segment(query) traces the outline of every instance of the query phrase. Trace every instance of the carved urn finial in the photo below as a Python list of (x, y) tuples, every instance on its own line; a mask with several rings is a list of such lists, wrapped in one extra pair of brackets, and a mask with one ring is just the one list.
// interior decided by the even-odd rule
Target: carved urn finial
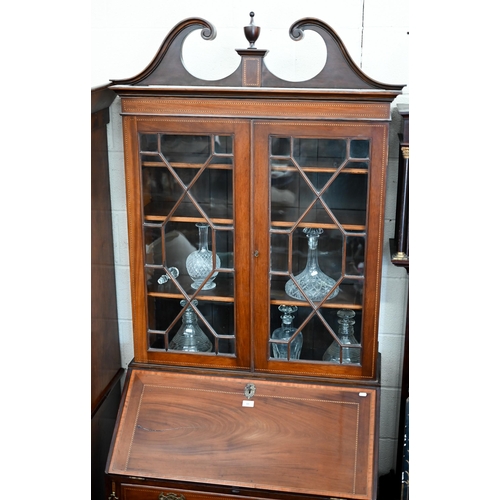
[(254, 12), (250, 12), (250, 24), (244, 27), (244, 32), (246, 37), (250, 44), (249, 49), (253, 49), (257, 48), (254, 45), (258, 38), (260, 34), (260, 27), (255, 25), (254, 24)]

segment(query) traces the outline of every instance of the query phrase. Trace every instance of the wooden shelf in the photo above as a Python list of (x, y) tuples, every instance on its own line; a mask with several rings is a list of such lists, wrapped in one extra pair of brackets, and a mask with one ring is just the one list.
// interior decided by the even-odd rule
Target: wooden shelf
[[(202, 168), (210, 169), (227, 170), (232, 170), (233, 168), (232, 163), (210, 163), (207, 165), (204, 163), (173, 162), (172, 162), (168, 162), (170, 166), (175, 169), (196, 169), (198, 170)], [(144, 167), (149, 167), (168, 168), (168, 166), (165, 162), (161, 161), (142, 161), (141, 164)]]
[[(198, 291), (191, 288), (192, 281), (190, 277), (185, 275), (180, 275), (176, 280), (185, 292), (190, 296), (197, 292), (196, 300), (202, 301), (234, 303), (234, 279), (224, 276), (230, 274), (220, 272), (215, 280), (216, 287), (210, 290), (204, 290)], [(178, 299), (179, 301), (185, 298), (173, 282), (170, 279), (167, 283), (160, 285), (155, 282), (148, 286), (148, 296), (169, 299)]]

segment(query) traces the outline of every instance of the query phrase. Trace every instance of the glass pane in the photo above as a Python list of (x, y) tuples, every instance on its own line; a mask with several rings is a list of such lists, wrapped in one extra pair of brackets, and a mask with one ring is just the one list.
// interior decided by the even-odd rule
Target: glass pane
[(159, 137), (158, 134), (142, 134), (140, 137), (140, 146), (141, 152), (158, 152), (158, 141)]
[(273, 359), (293, 359), (297, 360), (301, 357), (303, 342), (303, 335), (301, 331), (297, 329), (294, 324), (295, 316), (297, 315), (298, 307), (284, 304), (271, 307), (271, 325), (272, 329), (271, 340), (271, 349), (270, 354)]
[(340, 139), (304, 139), (296, 138), (294, 140), (293, 155), (300, 167), (322, 167), (335, 168), (339, 167), (346, 158), (346, 152), (347, 144), (345, 140)]
[(336, 309), (324, 307), (315, 310), (307, 306), (288, 306), (283, 304), (279, 306), (271, 305), (271, 335), (269, 355), (270, 360), (276, 359), (314, 361), (322, 361), (332, 363), (359, 364), (361, 349), (360, 343), (361, 329), (361, 312), (345, 309)]
[(271, 296), (268, 360), (284, 359), (297, 362), (301, 360), (326, 363), (359, 364), (361, 357), (361, 337), (366, 231), (366, 219), (370, 140), (355, 138), (320, 138), (270, 137), (269, 167), (271, 187), (270, 282)]
[(234, 257), (233, 196), (233, 137), (229, 135), (203, 134), (143, 134), (140, 139), (145, 223), (144, 221), (145, 260), (148, 297), (148, 324), (149, 348), (177, 352), (204, 353), (235, 356), (234, 307)]
[(273, 161), (271, 165), (271, 211), (273, 220), (297, 220), (316, 198), (315, 194), (311, 189), (307, 182), (296, 167), (292, 166), (285, 168), (281, 165)]
[(204, 135), (167, 135), (165, 134), (161, 136), (161, 151), (165, 159), (172, 165), (179, 163), (192, 165), (205, 163), (211, 154), (211, 143), (210, 136)]
[[(203, 294), (212, 289), (211, 295), (222, 295), (232, 298), (234, 293), (233, 231), (231, 226), (219, 226), (213, 229), (206, 223), (183, 223), (173, 222), (155, 226), (150, 224), (145, 226), (147, 282), (148, 292), (156, 292), (181, 295), (183, 291), (191, 295), (195, 293), (201, 284)], [(159, 236), (161, 232), (159, 228), (164, 228), (163, 238)]]
[(303, 307), (298, 317), (301, 322), (296, 325), (300, 328), (304, 336), (304, 342), (301, 359), (307, 360), (320, 361), (322, 360), (327, 347), (331, 342), (332, 337), (331, 334), (332, 326), (331, 319), (332, 313), (335, 314), (335, 309), (320, 308), (318, 312), (314, 313), (309, 307)]
[[(337, 229), (307, 228), (298, 228), (287, 235), (287, 246), (292, 249), (292, 258), (290, 262), (288, 258), (281, 258), (278, 262), (279, 257), (272, 258), (272, 263), (277, 261), (278, 269), (271, 268), (271, 295), (273, 300), (281, 300), (285, 299), (292, 300), (307, 301), (306, 297), (313, 301), (333, 300), (341, 291), (337, 282), (342, 273), (342, 259), (343, 237), (341, 232)], [(279, 235), (283, 245), (285, 241), (283, 235)], [(286, 273), (286, 277), (282, 273)]]
[(284, 156), (291, 157), (291, 141), (289, 137), (271, 137), (271, 156)]
[(328, 187), (323, 196), (329, 207), (333, 209), (350, 210), (366, 210), (367, 191), (367, 175), (358, 175), (341, 172)]
[[(232, 218), (233, 199), (232, 170), (229, 168), (223, 170), (221, 164), (212, 162), (218, 162), (219, 158), (214, 158), (208, 167), (202, 170), (199, 174), (196, 180), (188, 189), (190, 195), (185, 201), (189, 204), (188, 200), (195, 206), (198, 212), (209, 218)], [(183, 210), (189, 210), (184, 205)]]
[(163, 263), (162, 253), (163, 249), (161, 236), (162, 232), (162, 224), (149, 224), (144, 226), (144, 238), (146, 247), (145, 252), (146, 266), (161, 266)]
[(148, 159), (142, 162), (142, 180), (143, 200), (145, 215), (157, 215), (168, 214), (176, 201), (183, 196), (185, 191), (174, 176), (164, 163), (152, 161), (149, 156)]
[(235, 355), (234, 312), (234, 304), (230, 303), (200, 300), (194, 299), (190, 301), (183, 299), (179, 300), (160, 298), (150, 298), (150, 310), (156, 313), (149, 318), (149, 335), (150, 349), (175, 351), (189, 353), (204, 353), (214, 355)]
[(369, 140), (352, 140), (350, 143), (350, 158), (369, 158), (369, 144), (370, 146)]
[(365, 245), (365, 237), (364, 233), (351, 234), (351, 233), (346, 235), (346, 267), (345, 271), (347, 275), (364, 276)]
[(335, 335), (332, 336), (332, 341), (323, 355), (323, 361), (336, 364), (360, 364), (361, 356), (361, 314), (351, 309), (341, 309), (336, 312), (336, 326), (334, 329)]
[(188, 135), (142, 134), (140, 139), (141, 149), (143, 198), (145, 216), (169, 216), (186, 217), (219, 218), (232, 219), (233, 195), (233, 137), (222, 135)]
[(361, 349), (360, 343), (361, 327), (361, 315), (359, 311), (323, 307), (315, 310), (308, 306), (288, 306), (283, 304), (278, 306), (274, 305), (270, 309), (271, 323), (271, 332), (269, 358), (274, 359), (301, 361), (320, 361), (338, 364), (359, 364)]
[(214, 137), (215, 147), (215, 154), (220, 155), (233, 155), (233, 141), (232, 136), (219, 135)]
[(279, 272), (287, 272), (288, 268), (288, 248), (289, 238), (288, 234), (276, 233), (271, 233), (271, 270)]

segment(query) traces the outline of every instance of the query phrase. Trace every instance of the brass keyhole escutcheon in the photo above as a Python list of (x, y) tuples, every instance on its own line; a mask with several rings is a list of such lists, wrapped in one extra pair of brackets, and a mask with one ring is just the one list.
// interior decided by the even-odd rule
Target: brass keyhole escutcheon
[(256, 390), (256, 386), (254, 384), (250, 383), (246, 385), (244, 391), (244, 395), (249, 399), (251, 399), (254, 395)]

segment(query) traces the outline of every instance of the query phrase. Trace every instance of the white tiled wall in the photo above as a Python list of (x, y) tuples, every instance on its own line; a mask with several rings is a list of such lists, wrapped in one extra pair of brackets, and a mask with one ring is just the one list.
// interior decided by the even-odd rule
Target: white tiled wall
[[(234, 2), (221, 0), (180, 2), (174, 3), (161, 0), (92, 0), (92, 86), (102, 85), (110, 80), (135, 76), (149, 64), (169, 30), (178, 22), (189, 17), (200, 17), (214, 23), (218, 34), (214, 42), (204, 42), (193, 34), (186, 43), (185, 64), (197, 76), (212, 79), (219, 78), (232, 72), (238, 64), (238, 57), (234, 49), (248, 46), (241, 27), (248, 24), (250, 11), (255, 11), (255, 23), (262, 27), (257, 47), (270, 50), (265, 62), (272, 71), (286, 79), (307, 79), (320, 70), (324, 61), (324, 48), (315, 33), (307, 32), (302, 42), (290, 41), (288, 30), (291, 24), (304, 17), (314, 17), (325, 21), (340, 35), (354, 61), (371, 77), (384, 83), (409, 84), (408, 37), (408, 0), (348, 0), (270, 1), (260, 0)], [(382, 386), (380, 440), (380, 475), (396, 467), (396, 456), (400, 386), (408, 281), (406, 270), (391, 265), (388, 241), (394, 234), (395, 203), (396, 195), (399, 118), (394, 112), (390, 142), (385, 222), (386, 226), (380, 313), (380, 351), (382, 355)], [(127, 231), (120, 104), (118, 98), (111, 107), (111, 121), (109, 129), (110, 171), (118, 308), (122, 363), (125, 368), (133, 357)], [(396, 102), (409, 102), (407, 87)], [(213, 63), (222, 57), (225, 65)], [(195, 55), (201, 51), (203, 56)]]

